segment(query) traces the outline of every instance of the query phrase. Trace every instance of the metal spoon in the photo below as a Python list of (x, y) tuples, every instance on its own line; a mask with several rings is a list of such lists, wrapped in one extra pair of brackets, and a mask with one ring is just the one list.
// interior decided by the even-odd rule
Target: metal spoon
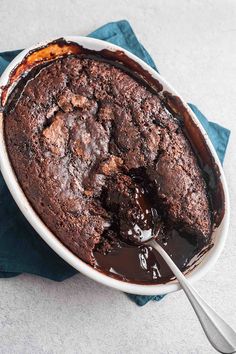
[(187, 279), (179, 269), (170, 257), (162, 247), (158, 243), (154, 238), (148, 237), (150, 238), (142, 238), (142, 243), (151, 247), (158, 251), (169, 267), (172, 271), (188, 298), (196, 314), (207, 337), (209, 341), (215, 349), (222, 353), (236, 353), (236, 333), (197, 293)]

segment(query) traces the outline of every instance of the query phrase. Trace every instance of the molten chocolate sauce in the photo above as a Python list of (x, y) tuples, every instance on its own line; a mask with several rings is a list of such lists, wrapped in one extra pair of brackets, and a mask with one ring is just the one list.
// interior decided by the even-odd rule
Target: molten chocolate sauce
[[(125, 209), (126, 214), (131, 214), (130, 218), (126, 217), (122, 220), (115, 221), (119, 230), (119, 223), (123, 223), (120, 227), (119, 234), (122, 239), (122, 241), (113, 246), (112, 250), (106, 254), (102, 254), (96, 251), (94, 253), (98, 269), (106, 272), (114, 277), (128, 281), (143, 283), (161, 283), (166, 282), (173, 278), (173, 274), (165, 262), (156, 250), (149, 246), (142, 244), (142, 240), (153, 237), (157, 239), (159, 243), (167, 252), (176, 264), (182, 270), (186, 270), (191, 263), (191, 260), (202, 251), (203, 245), (196, 236), (177, 231), (173, 226), (166, 221), (162, 224), (162, 218), (159, 216), (163, 214), (159, 206), (157, 201), (152, 198), (151, 186), (147, 181), (146, 176), (139, 177), (139, 184), (135, 183), (135, 195), (134, 193), (135, 204), (140, 208), (138, 213), (128, 208), (129, 202), (125, 206), (118, 193), (116, 203), (120, 203), (120, 207)], [(133, 216), (134, 212), (136, 217), (134, 223)]]
[[(116, 278), (125, 280), (130, 282), (143, 283), (164, 283), (174, 278), (172, 272), (157, 251), (148, 246), (133, 246), (122, 241), (119, 245), (112, 249), (112, 251), (105, 255), (95, 251), (95, 257), (98, 264), (98, 269)], [(166, 233), (165, 237), (158, 240), (161, 245), (171, 257), (178, 267), (183, 270), (187, 269), (187, 267), (191, 265), (191, 261), (200, 251), (197, 241), (179, 234), (175, 229), (171, 229)]]

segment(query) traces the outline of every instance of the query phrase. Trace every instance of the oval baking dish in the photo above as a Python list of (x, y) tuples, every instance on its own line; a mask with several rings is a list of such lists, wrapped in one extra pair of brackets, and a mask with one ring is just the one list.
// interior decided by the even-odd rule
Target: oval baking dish
[[(172, 110), (183, 118), (184, 124), (189, 140), (193, 142), (204, 159), (205, 166), (211, 167), (218, 179), (218, 192), (220, 196), (221, 210), (216, 227), (212, 236), (212, 247), (186, 272), (190, 282), (200, 278), (213, 266), (223, 248), (227, 236), (229, 221), (229, 202), (227, 186), (221, 164), (211, 143), (206, 133), (189, 107), (170, 85), (154, 70), (139, 58), (117, 46), (100, 40), (84, 37), (64, 37), (63, 39), (43, 42), (21, 52), (10, 64), (4, 72), (0, 80), (0, 98), (3, 109), (10, 94), (18, 81), (29, 70), (41, 63), (53, 60), (69, 54), (86, 53), (93, 55), (97, 53), (107, 60), (114, 60), (125, 66), (129, 71), (139, 75), (153, 90), (166, 99)], [(103, 284), (129, 293), (144, 295), (153, 295), (162, 294), (178, 290), (179, 286), (175, 280), (167, 283), (147, 285), (128, 282), (111, 277), (87, 264), (65, 247), (43, 222), (31, 206), (19, 184), (10, 162), (4, 138), (4, 124), (3, 113), (0, 115), (0, 165), (3, 176), (12, 195), (22, 212), (34, 228), (53, 250), (78, 271)]]

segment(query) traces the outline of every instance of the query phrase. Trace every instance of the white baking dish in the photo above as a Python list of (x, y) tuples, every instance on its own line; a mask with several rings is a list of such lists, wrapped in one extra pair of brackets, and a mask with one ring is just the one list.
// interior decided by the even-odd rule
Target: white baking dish
[[(80, 259), (62, 244), (52, 232), (47, 227), (42, 221), (31, 206), (19, 184), (11, 165), (6, 148), (4, 140), (4, 123), (2, 113), (0, 113), (0, 166), (2, 174), (9, 189), (13, 197), (24, 215), (38, 233), (56, 253), (72, 266), (80, 272), (97, 281), (103, 284), (128, 293), (144, 295), (154, 295), (163, 294), (179, 290), (179, 284), (175, 280), (168, 283), (155, 285), (144, 285), (127, 282), (113, 278), (96, 270)], [(195, 124), (198, 131), (202, 134), (219, 170), (225, 201), (225, 212), (222, 221), (213, 234), (214, 245), (202, 258), (200, 262), (187, 274), (188, 279), (193, 282), (202, 277), (207, 273), (217, 260), (224, 246), (228, 231), (230, 209), (227, 185), (221, 165), (213, 146), (203, 128), (189, 107), (170, 85), (155, 71), (148, 65), (137, 57), (119, 47), (100, 40), (84, 37), (66, 36), (65, 40), (75, 42), (87, 49), (98, 51), (106, 49), (110, 51), (121, 51), (129, 58), (138, 64), (145, 70), (163, 86), (163, 91), (167, 91), (173, 95), (178, 96), (190, 118)], [(3, 95), (5, 92), (2, 87), (8, 85), (13, 69), (17, 67), (24, 59), (29, 52), (46, 45), (52, 41), (50, 40), (36, 45), (22, 52), (11, 62), (2, 75), (0, 81), (0, 95), (1, 101), (5, 101)], [(13, 81), (9, 87), (8, 94), (14, 85)]]

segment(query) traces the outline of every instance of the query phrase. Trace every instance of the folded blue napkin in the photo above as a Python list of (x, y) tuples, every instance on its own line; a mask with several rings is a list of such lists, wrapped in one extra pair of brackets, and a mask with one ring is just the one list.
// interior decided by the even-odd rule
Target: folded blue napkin
[[(65, 262), (53, 251), (49, 247), (38, 235), (24, 217), (11, 196), (1, 175), (0, 176), (0, 277), (12, 277), (22, 273), (28, 273), (35, 274), (57, 281), (61, 281), (74, 275), (78, 272)], [(124, 20), (107, 24), (88, 35), (91, 37), (105, 40), (118, 45), (128, 50), (138, 56), (156, 70), (157, 69), (152, 59), (148, 53), (138, 40), (128, 22)], [(208, 121), (195, 105), (190, 104), (190, 106), (206, 130), (214, 146), (222, 163), (224, 157), (230, 133), (228, 130), (214, 123)], [(21, 50), (0, 53), (0, 75), (9, 63)], [(141, 306), (152, 300), (158, 301), (164, 296), (145, 296), (133, 295), (127, 294), (137, 305)]]

